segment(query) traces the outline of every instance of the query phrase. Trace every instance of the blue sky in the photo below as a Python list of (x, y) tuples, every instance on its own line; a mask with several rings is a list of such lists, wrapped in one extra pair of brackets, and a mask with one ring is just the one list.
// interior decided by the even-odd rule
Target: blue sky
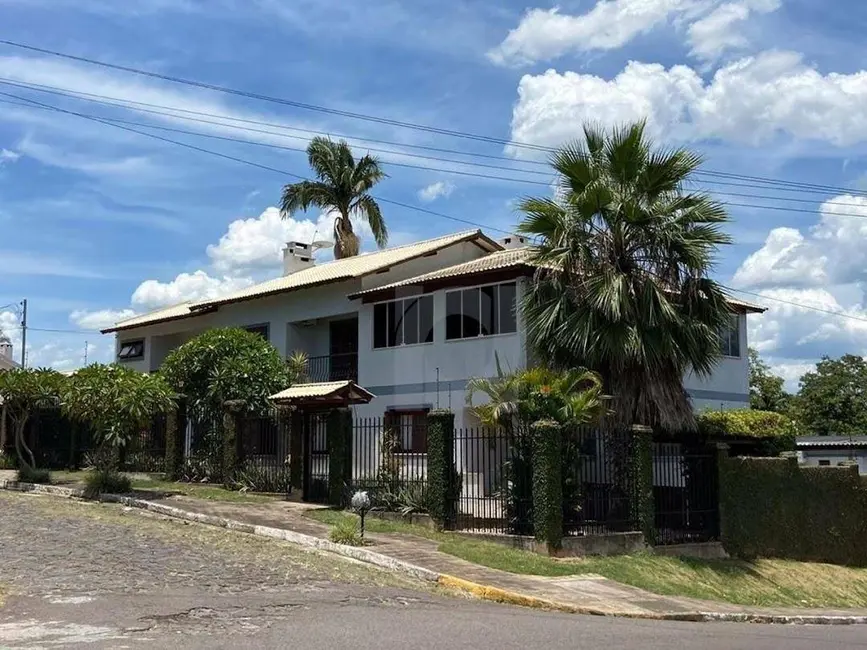
[[(751, 323), (751, 340), (792, 383), (821, 354), (863, 353), (867, 314), (863, 291), (867, 205), (867, 58), (861, 40), (867, 9), (852, 2), (832, 13), (807, 0), (619, 0), (529, 5), (522, 2), (275, 0), (137, 0), (0, 0), (0, 39), (341, 110), (553, 147), (578, 136), (584, 119), (613, 125), (645, 116), (654, 139), (666, 145), (688, 145), (706, 154), (706, 169), (848, 189), (787, 193), (777, 186), (739, 187), (706, 184), (707, 189), (753, 196), (718, 195), (721, 200), (804, 211), (730, 207), (735, 244), (723, 251), (715, 275), (730, 285), (765, 294), (769, 312)], [(287, 176), (218, 158), (70, 115), (0, 102), (0, 307), (27, 297), (34, 329), (93, 330), (121, 316), (190, 298), (205, 297), (278, 273), (281, 241), (328, 231), (327, 218), (315, 213), (282, 223), (273, 209)], [(0, 79), (156, 105), (169, 117), (1, 84), (0, 92), (95, 116), (303, 149), (312, 130), (394, 142), (389, 146), (349, 139), (359, 153), (376, 146), (389, 174), (376, 195), (507, 230), (515, 221), (514, 198), (550, 191), (536, 151), (451, 137), (202, 90), (0, 45)], [(95, 334), (32, 331), (29, 338), (30, 362), (67, 369), (81, 364), (87, 340), (90, 359), (110, 360), (112, 341)], [(301, 175), (308, 174), (304, 153), (138, 127), (142, 130)], [(388, 204), (383, 206), (394, 244), (460, 230), (462, 224)], [(510, 158), (468, 159), (508, 169), (490, 169), (419, 159), (413, 155), (454, 156), (417, 150), (414, 144)], [(850, 314), (848, 319), (772, 301), (773, 297)], [(214, 115), (208, 124), (183, 119), (179, 109)], [(542, 184), (476, 178), (449, 171), (506, 176)], [(13, 312), (0, 309), (0, 324), (15, 334)], [(438, 167), (433, 171), (399, 167), (394, 163)], [(264, 133), (239, 130), (231, 125), (271, 131)], [(232, 120), (268, 122), (270, 127)]]

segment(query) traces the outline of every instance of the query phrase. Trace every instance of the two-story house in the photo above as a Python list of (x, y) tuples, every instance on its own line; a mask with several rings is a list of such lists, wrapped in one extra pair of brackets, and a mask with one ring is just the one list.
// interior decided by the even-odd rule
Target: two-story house
[[(470, 377), (495, 377), (497, 361), (507, 370), (526, 366), (528, 357), (521, 312), (517, 307), (533, 272), (522, 239), (513, 237), (497, 242), (478, 230), (465, 232), (316, 265), (308, 245), (294, 242), (285, 247), (283, 276), (212, 300), (173, 306), (120, 322), (105, 331), (117, 334), (117, 360), (141, 371), (156, 371), (169, 352), (208, 328), (236, 325), (263, 335), (286, 357), (297, 350), (308, 353), (311, 382), (352, 379), (377, 397), (368, 404), (356, 407), (357, 417), (403, 417), (408, 422), (430, 408), (449, 407), (455, 411), (457, 427), (475, 424), (465, 404), (465, 387)], [(747, 407), (749, 403), (746, 316), (763, 310), (752, 304), (732, 300), (732, 327), (724, 336), (725, 353), (711, 377), (701, 380), (690, 375), (683, 379), (697, 409)]]

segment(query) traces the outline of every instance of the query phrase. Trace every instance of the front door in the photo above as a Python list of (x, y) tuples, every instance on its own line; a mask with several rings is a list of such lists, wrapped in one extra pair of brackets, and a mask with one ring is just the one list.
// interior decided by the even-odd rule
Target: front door
[(330, 335), (330, 350), (329, 381), (351, 380), (357, 381), (358, 329), (358, 318), (349, 319), (332, 321), (329, 323)]

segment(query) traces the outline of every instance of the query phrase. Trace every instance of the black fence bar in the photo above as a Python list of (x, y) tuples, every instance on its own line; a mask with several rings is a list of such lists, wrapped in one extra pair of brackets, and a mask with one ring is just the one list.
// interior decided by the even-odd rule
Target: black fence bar
[(655, 543), (663, 545), (713, 541), (719, 539), (719, 503), (717, 457), (713, 451), (705, 449), (697, 450), (681, 443), (654, 443), (654, 494), (655, 516)]
[(237, 487), (258, 492), (288, 493), (290, 489), (289, 445), (290, 419), (287, 415), (276, 413), (266, 417), (251, 417), (241, 419), (239, 433), (239, 466), (231, 480)]
[(310, 382), (321, 382), (351, 380), (357, 382), (358, 374), (358, 354), (353, 352), (309, 357), (307, 363), (307, 377)]

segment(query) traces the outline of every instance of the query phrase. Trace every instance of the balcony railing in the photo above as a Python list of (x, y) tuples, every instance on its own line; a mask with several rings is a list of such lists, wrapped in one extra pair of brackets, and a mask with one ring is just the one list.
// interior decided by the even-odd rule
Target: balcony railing
[(321, 356), (308, 357), (307, 371), (308, 381), (313, 383), (320, 382), (349, 380), (358, 381), (358, 354), (353, 352)]

